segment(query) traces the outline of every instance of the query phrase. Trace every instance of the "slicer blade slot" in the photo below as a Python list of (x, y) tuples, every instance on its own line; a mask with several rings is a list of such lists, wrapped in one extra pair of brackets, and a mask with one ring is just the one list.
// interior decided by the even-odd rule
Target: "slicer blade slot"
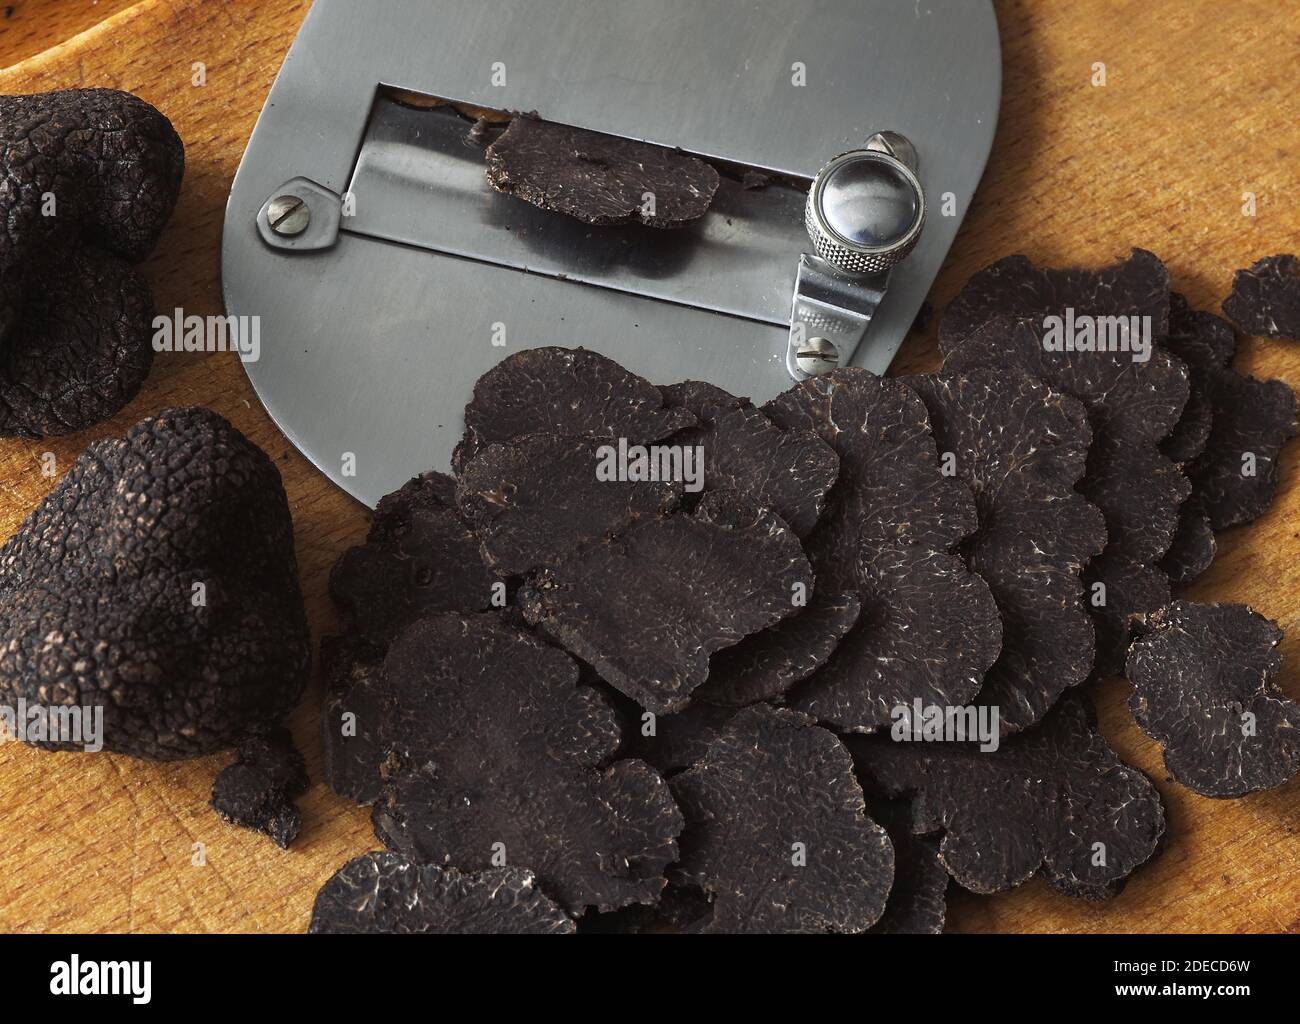
[(764, 169), (728, 167), (712, 209), (700, 222), (674, 231), (641, 226), (593, 227), (495, 192), (487, 182), (484, 152), (464, 142), (472, 124), (451, 102), (423, 109), (397, 102), (382, 92), (377, 96), (347, 192), (352, 214), (344, 217), (343, 232), (473, 259), (519, 270), (778, 325), (788, 324), (793, 263), (807, 243), (802, 220), (807, 188), (776, 178), (763, 188), (745, 188), (737, 176), (740, 171)]

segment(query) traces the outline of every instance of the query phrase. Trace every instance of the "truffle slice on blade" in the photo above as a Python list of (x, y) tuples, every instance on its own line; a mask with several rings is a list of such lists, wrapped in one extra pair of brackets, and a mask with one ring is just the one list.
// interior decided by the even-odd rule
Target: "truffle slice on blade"
[(454, 868), (417, 864), (395, 852), (368, 853), (345, 864), (317, 894), (308, 931), (312, 934), (570, 934), (576, 929), (572, 920), (538, 888), (533, 875), (525, 869), (507, 867), (466, 874)]
[[(206, 409), (170, 409), (133, 427), (124, 439), (93, 443), (0, 551), (0, 698), (36, 705), (103, 706), (104, 749), (150, 760), (177, 760), (225, 750), (282, 719), (302, 694), (310, 663), (309, 633), (298, 580), (291, 515), (278, 470), (268, 457), (220, 416)], [(76, 742), (53, 741), (45, 745), (57, 749), (78, 749)]]
[(388, 784), (373, 813), (376, 833), (385, 845), (420, 861), (471, 870), (500, 864), (524, 866), (535, 872), (544, 890), (573, 915), (592, 905), (605, 912), (633, 903), (653, 903), (665, 885), (664, 869), (675, 859), (682, 820), (665, 782), (644, 761), (613, 761), (621, 739), (613, 708), (592, 688), (578, 686), (578, 666), (568, 656), (488, 614), (470, 617), (448, 614), (416, 621), (389, 648), (383, 667), (384, 683), (393, 711), (384, 730)]
[(571, 216), (586, 223), (601, 226), (636, 223), (658, 228), (675, 228), (705, 216), (721, 183), (719, 173), (704, 161), (672, 149), (545, 121), (535, 116), (516, 116), (506, 131), (487, 149), (488, 179), (492, 187), (544, 209)]
[(1142, 627), (1147, 631), (1134, 642), (1128, 655), (1127, 676), (1135, 688), (1128, 705), (1141, 729), (1164, 746), (1164, 763), (1175, 780), (1202, 796), (1222, 798), (1237, 797), (1283, 784), (1300, 772), (1300, 705), (1284, 696), (1274, 681), (1282, 660), (1278, 648), (1284, 634), (1276, 625), (1243, 604), (1205, 605), (1179, 601), (1149, 617)]
[(604, 680), (655, 714), (671, 714), (682, 709), (709, 674), (709, 657), (794, 613), (796, 596), (813, 593), (813, 575), (798, 539), (778, 517), (763, 510), (728, 507), (707, 499), (695, 515), (639, 521), (617, 538), (575, 552), (561, 564), (538, 575), (520, 598), (527, 620), (593, 667)]
[(686, 408), (666, 408), (661, 390), (606, 357), (587, 350), (552, 348), (529, 349), (508, 357), (478, 380), (465, 414), (466, 433), (452, 460), (458, 472), (486, 445), (537, 433), (597, 437), (639, 445), (659, 441), (698, 422)]
[(1223, 311), (1249, 335), (1300, 341), (1300, 262), (1295, 255), (1282, 254), (1260, 259), (1248, 270), (1238, 270), (1234, 276), (1231, 295), (1223, 302)]
[(485, 558), (501, 575), (522, 575), (536, 569), (559, 564), (577, 549), (606, 540), (639, 520), (671, 512), (681, 500), (682, 486), (669, 471), (661, 481), (657, 464), (652, 478), (625, 481), (609, 471), (614, 448), (607, 440), (538, 434), (483, 448), (461, 471), (458, 493), (460, 510), (480, 535)]
[(712, 896), (712, 912), (692, 930), (727, 933), (863, 932), (881, 917), (894, 875), (894, 854), (885, 831), (868, 817), (849, 753), (835, 736), (798, 713), (759, 705), (740, 711), (711, 744), (703, 760), (671, 781), (686, 820), (681, 861), (674, 875)]
[(896, 741), (887, 736), (848, 739), (866, 789), (893, 798), (911, 796), (914, 835), (942, 834), (940, 857), (951, 876), (967, 889), (983, 894), (1005, 891), (1041, 872), (1052, 886), (1065, 894), (1099, 901), (1118, 892), (1132, 872), (1153, 856), (1166, 824), (1158, 792), (1144, 774), (1122, 763), (1095, 728), (1095, 716), (1087, 699), (1075, 691), (1067, 694), (1037, 727), (1003, 742), (997, 751), (983, 752), (976, 743)]
[(283, 849), (287, 849), (300, 832), (301, 816), (293, 801), (308, 789), (309, 781), (303, 756), (297, 750), (287, 729), (280, 726), (264, 735), (247, 740), (239, 749), (236, 761), (218, 774), (212, 789), (211, 806), (229, 823), (263, 833)]
[(703, 446), (705, 457), (704, 485), (708, 490), (733, 490), (755, 505), (772, 509), (801, 537), (808, 535), (816, 525), (838, 474), (839, 460), (833, 449), (810, 430), (786, 431), (775, 425), (762, 411), (716, 387), (697, 381), (662, 388), (669, 405), (687, 409), (699, 419), (700, 427), (686, 431), (677, 441), (682, 444)]
[(335, 602), (351, 615), (355, 630), (370, 643), (387, 644), (410, 623), (423, 616), (449, 611), (470, 612), (487, 609), (492, 601), (492, 589), (498, 578), (483, 565), (478, 540), (447, 501), (449, 477), (432, 474), (415, 480), (381, 502), (365, 545), (349, 549), (335, 564), (330, 575), (330, 593)]
[(988, 583), (1002, 618), (1002, 651), (984, 679), (976, 703), (999, 707), (1003, 732), (1018, 731), (1036, 723), (1068, 688), (1084, 682), (1092, 671), (1095, 652), (1094, 631), (1083, 599), (1082, 570), (1106, 545), (1106, 528), (1101, 512), (1073, 489), (1084, 473), (1092, 434), (1083, 405), (1034, 378), (973, 371), (968, 375), (944, 374), (904, 378), (926, 403), (941, 459), (950, 460), (953, 473), (971, 489), (978, 512), (979, 528), (963, 545), (968, 565)]
[(840, 457), (840, 474), (822, 521), (807, 542), (820, 589), (833, 593), (857, 592), (862, 614), (822, 669), (789, 691), (789, 705), (843, 731), (870, 731), (890, 723), (894, 708), (919, 698), (927, 703), (962, 704), (974, 696), (1000, 649), (1001, 625), (997, 607), (985, 581), (968, 569), (955, 550), (977, 527), (976, 508), (966, 485), (942, 472), (924, 403), (907, 385), (859, 370), (840, 370), (804, 382), (763, 407), (768, 416), (787, 430), (814, 430)]

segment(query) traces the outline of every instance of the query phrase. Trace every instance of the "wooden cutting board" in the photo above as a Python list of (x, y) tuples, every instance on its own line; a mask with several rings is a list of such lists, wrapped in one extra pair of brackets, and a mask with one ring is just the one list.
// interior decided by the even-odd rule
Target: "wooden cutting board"
[[(998, 4), (1007, 60), (1004, 117), (988, 176), (932, 297), (941, 309), (973, 271), (1018, 250), (1045, 264), (1103, 264), (1139, 244), (1160, 254), (1193, 304), (1216, 311), (1234, 271), (1263, 255), (1295, 249), (1300, 236), (1300, 130), (1295, 113), (1300, 6), (1211, 0), (1113, 0), (1083, 4), (1004, 0)], [(112, 755), (48, 754), (10, 743), (0, 746), (0, 929), (12, 931), (302, 931), (318, 887), (344, 860), (376, 846), (366, 813), (317, 784), (303, 800), (304, 834), (290, 852), (220, 822), (206, 806), (211, 780), (230, 755), (163, 767)], [(147, 269), (160, 309), (220, 313), (219, 246), (226, 193), (269, 86), (309, 4), (305, 0), (109, 0), (11, 0), (0, 24), (0, 66), (31, 56), (0, 75), (0, 94), (110, 85), (136, 92), (168, 113), (188, 145), (189, 170), (178, 212)], [(1096, 691), (1104, 731), (1122, 756), (1154, 777), (1167, 806), (1169, 833), (1164, 853), (1110, 903), (1098, 907), (1058, 896), (1037, 880), (998, 898), (953, 893), (950, 928), (961, 931), (1300, 931), (1300, 781), (1237, 801), (1205, 800), (1166, 780), (1157, 746), (1138, 733), (1125, 710), (1127, 683), (1113, 679)], [(141, 395), (114, 421), (74, 438), (46, 442), (0, 441), (0, 529), (6, 537), (52, 487), (40, 471), (42, 453), (54, 452), (61, 472), (96, 438), (121, 434), (133, 423), (170, 405), (205, 404), (227, 416), (281, 465), (294, 516), (304, 586), (316, 638), (338, 627), (325, 585), (333, 559), (366, 533), (368, 513), (325, 481), (295, 452), (262, 411), (237, 359), (222, 355), (162, 355)], [(1300, 488), (1296, 487), (1298, 443), (1284, 457), (1280, 498), (1265, 519), (1221, 537), (1219, 560), (1186, 597), (1248, 602), (1287, 629), (1282, 686), (1300, 699)], [(1300, 386), (1300, 345), (1247, 340), (1238, 366)], [(291, 723), (314, 779), (321, 779), (317, 681)], [(938, 364), (932, 327), (906, 344), (894, 372), (930, 371)], [(1242, 216), (1243, 191), (1257, 195), (1257, 216)], [(196, 61), (206, 66), (206, 86), (193, 85)], [(1106, 64), (1106, 85), (1091, 84), (1098, 62)]]

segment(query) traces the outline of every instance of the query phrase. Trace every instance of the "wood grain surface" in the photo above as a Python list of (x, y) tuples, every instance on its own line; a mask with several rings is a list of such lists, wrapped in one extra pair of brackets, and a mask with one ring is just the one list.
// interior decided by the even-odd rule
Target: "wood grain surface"
[[(940, 309), (974, 270), (1018, 250), (1049, 264), (1108, 262), (1138, 244), (1160, 254), (1193, 304), (1216, 311), (1235, 270), (1263, 255), (1295, 249), (1300, 236), (1300, 128), (1296, 116), (1300, 5), (1256, 0), (1096, 0), (1066, 4), (1037, 0), (999, 2), (1007, 70), (1003, 122), (986, 180), (932, 297)], [(318, 887), (346, 859), (376, 846), (366, 811), (330, 794), (318, 780), (303, 801), (304, 833), (291, 852), (221, 823), (207, 807), (211, 779), (231, 755), (163, 767), (112, 755), (48, 754), (11, 743), (0, 745), (0, 929), (14, 931), (301, 931)], [(147, 268), (159, 308), (219, 313), (219, 240), (227, 190), (266, 92), (309, 4), (307, 0), (145, 0), (136, 4), (17, 0), (0, 26), (0, 61), (37, 54), (0, 75), (0, 94), (107, 85), (134, 91), (167, 112), (188, 144), (188, 175), (177, 214)], [(981, 898), (953, 891), (949, 926), (956, 931), (1300, 931), (1300, 781), (1237, 801), (1204, 800), (1167, 780), (1157, 746), (1139, 733), (1126, 713), (1127, 683), (1114, 679), (1096, 690), (1104, 731), (1122, 755), (1155, 778), (1167, 806), (1169, 833), (1164, 852), (1107, 905), (1090, 905), (1055, 894), (1037, 880), (1001, 897)], [(10, 534), (53, 485), (41, 472), (41, 454), (53, 451), (62, 473), (86, 446), (170, 405), (205, 404), (227, 416), (280, 464), (291, 501), (304, 586), (316, 639), (338, 627), (325, 591), (329, 566), (366, 532), (368, 513), (317, 474), (268, 420), (234, 356), (163, 355), (140, 396), (115, 420), (76, 437), (47, 442), (0, 441), (0, 532)], [(1300, 699), (1300, 490), (1296, 486), (1298, 445), (1285, 452), (1280, 498), (1265, 519), (1221, 537), (1219, 559), (1186, 597), (1248, 602), (1286, 628), (1282, 687)], [(1238, 366), (1300, 386), (1300, 345), (1247, 339)], [(315, 780), (321, 779), (317, 681), (291, 722)], [(906, 344), (894, 372), (928, 371), (938, 364), (932, 327)], [(1242, 216), (1243, 191), (1258, 195), (1257, 216)], [(192, 85), (194, 62), (207, 65), (207, 85)], [(1107, 85), (1091, 85), (1095, 62), (1106, 64)], [(195, 844), (203, 844), (207, 863), (195, 865)]]

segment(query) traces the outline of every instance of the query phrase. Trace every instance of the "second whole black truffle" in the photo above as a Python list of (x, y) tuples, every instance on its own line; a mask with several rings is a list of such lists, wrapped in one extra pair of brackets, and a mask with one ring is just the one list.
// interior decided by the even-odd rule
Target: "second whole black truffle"
[[(298, 579), (291, 518), (279, 472), (268, 457), (218, 414), (198, 407), (168, 410), (131, 428), (126, 437), (94, 443), (0, 551), (0, 699), (11, 704), (22, 698), (30, 705), (103, 708), (103, 749), (150, 760), (174, 760), (204, 755), (231, 747), (275, 724), (296, 704), (304, 688), (310, 664), (309, 632)], [(84, 749), (69, 738), (53, 738), (39, 745), (54, 749)]]

